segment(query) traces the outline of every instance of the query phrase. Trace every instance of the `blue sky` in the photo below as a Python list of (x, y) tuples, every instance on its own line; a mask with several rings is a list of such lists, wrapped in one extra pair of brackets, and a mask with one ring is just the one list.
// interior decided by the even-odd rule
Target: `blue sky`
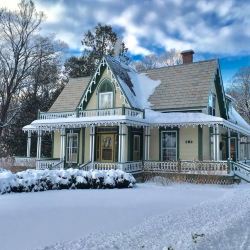
[[(250, 2), (243, 0), (161, 0), (34, 0), (37, 8), (45, 13), (46, 19), (43, 24), (41, 32), (44, 34), (55, 34), (56, 37), (66, 42), (69, 46), (68, 54), (76, 54), (80, 52), (82, 48), (80, 42), (85, 32), (89, 29), (93, 28), (98, 22), (111, 25), (114, 29), (125, 42), (132, 56), (136, 57), (146, 55), (154, 52), (166, 50), (173, 48), (180, 50), (193, 49), (195, 52), (195, 60), (202, 60), (214, 58), (219, 58), (221, 63), (221, 68), (225, 85), (229, 83), (232, 77), (239, 68), (243, 66), (250, 66)], [(8, 8), (15, 9), (17, 5), (18, 1), (13, 0), (9, 1), (4, 0), (0, 0), (0, 7), (6, 6)]]

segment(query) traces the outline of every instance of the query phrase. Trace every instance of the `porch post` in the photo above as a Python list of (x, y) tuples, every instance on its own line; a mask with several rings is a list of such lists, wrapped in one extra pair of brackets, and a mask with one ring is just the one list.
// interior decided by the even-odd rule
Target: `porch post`
[(119, 153), (120, 157), (120, 161), (121, 163), (125, 162), (125, 152), (124, 154), (125, 148), (125, 140), (126, 130), (126, 126), (125, 124), (121, 124), (119, 127), (119, 131), (120, 143), (119, 141), (120, 148)]
[(241, 154), (240, 151), (240, 133), (237, 133), (237, 161), (241, 160), (240, 159)]
[(219, 131), (220, 133), (219, 129), (219, 125), (217, 123), (216, 128), (216, 161), (219, 161), (220, 159), (220, 135)]
[(31, 132), (29, 129), (28, 133), (27, 144), (27, 157), (29, 158), (30, 157), (31, 143)]
[(144, 156), (144, 160), (149, 160), (150, 143), (150, 127), (145, 127), (145, 135), (144, 133), (145, 137), (145, 149)]
[(90, 128), (90, 160), (92, 164), (92, 168), (93, 167), (94, 159), (94, 148), (95, 144), (94, 146), (95, 142), (95, 127), (93, 124)]
[(228, 127), (228, 159), (232, 160), (231, 159), (231, 131)]
[(60, 155), (60, 159), (61, 161), (65, 159), (65, 149), (66, 135), (64, 127), (63, 130), (62, 128), (60, 132), (61, 140)]
[(41, 157), (41, 149), (42, 135), (42, 131), (39, 130), (38, 132), (37, 143), (37, 159), (40, 159)]
[(122, 126), (123, 125), (119, 124), (119, 128), (118, 141), (118, 161), (120, 164), (121, 160), (121, 147), (122, 133)]
[(213, 160), (216, 161), (216, 128), (217, 127), (213, 126)]

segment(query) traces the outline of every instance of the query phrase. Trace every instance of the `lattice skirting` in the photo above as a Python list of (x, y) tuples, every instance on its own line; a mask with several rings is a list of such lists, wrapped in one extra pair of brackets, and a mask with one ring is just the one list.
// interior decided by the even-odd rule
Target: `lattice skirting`
[(139, 173), (134, 175), (134, 176), (138, 182), (143, 182), (147, 181), (156, 176), (158, 176), (166, 178), (174, 182), (185, 182), (199, 184), (212, 184), (229, 185), (239, 181), (240, 180), (234, 180), (236, 179), (232, 176), (224, 176), (204, 175), (192, 174), (172, 173), (167, 173), (147, 172), (142, 172), (144, 173)]

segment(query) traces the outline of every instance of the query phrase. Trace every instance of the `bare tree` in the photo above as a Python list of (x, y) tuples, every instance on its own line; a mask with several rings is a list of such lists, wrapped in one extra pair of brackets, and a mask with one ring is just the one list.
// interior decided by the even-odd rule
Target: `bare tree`
[(0, 9), (0, 136), (2, 135), (3, 129), (10, 125), (17, 112), (18, 97), (23, 88), (27, 88), (28, 79), (32, 73), (38, 62), (41, 58), (41, 56), (38, 52), (39, 43), (35, 37), (36, 36), (43, 18), (43, 13), (37, 12), (32, 1), (27, 0), (23, 0), (19, 3), (17, 11), (12, 11), (5, 9)]
[(174, 49), (170, 49), (170, 50), (165, 52), (162, 54), (158, 56), (155, 54), (151, 54), (146, 56), (140, 61), (135, 62), (133, 66), (135, 67), (137, 71), (142, 71), (157, 68), (168, 66), (177, 65), (182, 63), (182, 60), (180, 52)]
[(227, 92), (235, 99), (236, 103), (236, 108), (243, 117), (249, 122), (250, 122), (250, 67), (248, 66), (249, 67), (244, 67), (240, 69), (239, 70), (234, 76), (233, 78), (231, 87), (229, 88)]

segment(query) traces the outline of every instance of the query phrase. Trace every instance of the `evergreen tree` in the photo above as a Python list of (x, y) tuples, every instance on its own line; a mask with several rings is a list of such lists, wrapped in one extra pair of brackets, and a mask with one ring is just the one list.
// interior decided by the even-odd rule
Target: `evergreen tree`
[[(81, 41), (84, 49), (82, 55), (79, 57), (70, 57), (65, 63), (65, 69), (69, 76), (72, 77), (88, 76), (94, 73), (95, 68), (104, 55), (115, 55), (115, 49), (119, 38), (117, 34), (113, 31), (112, 26), (98, 24), (93, 31), (89, 30), (85, 33), (82, 41)], [(119, 52), (119, 55), (126, 58), (127, 49), (124, 43), (122, 41)]]

